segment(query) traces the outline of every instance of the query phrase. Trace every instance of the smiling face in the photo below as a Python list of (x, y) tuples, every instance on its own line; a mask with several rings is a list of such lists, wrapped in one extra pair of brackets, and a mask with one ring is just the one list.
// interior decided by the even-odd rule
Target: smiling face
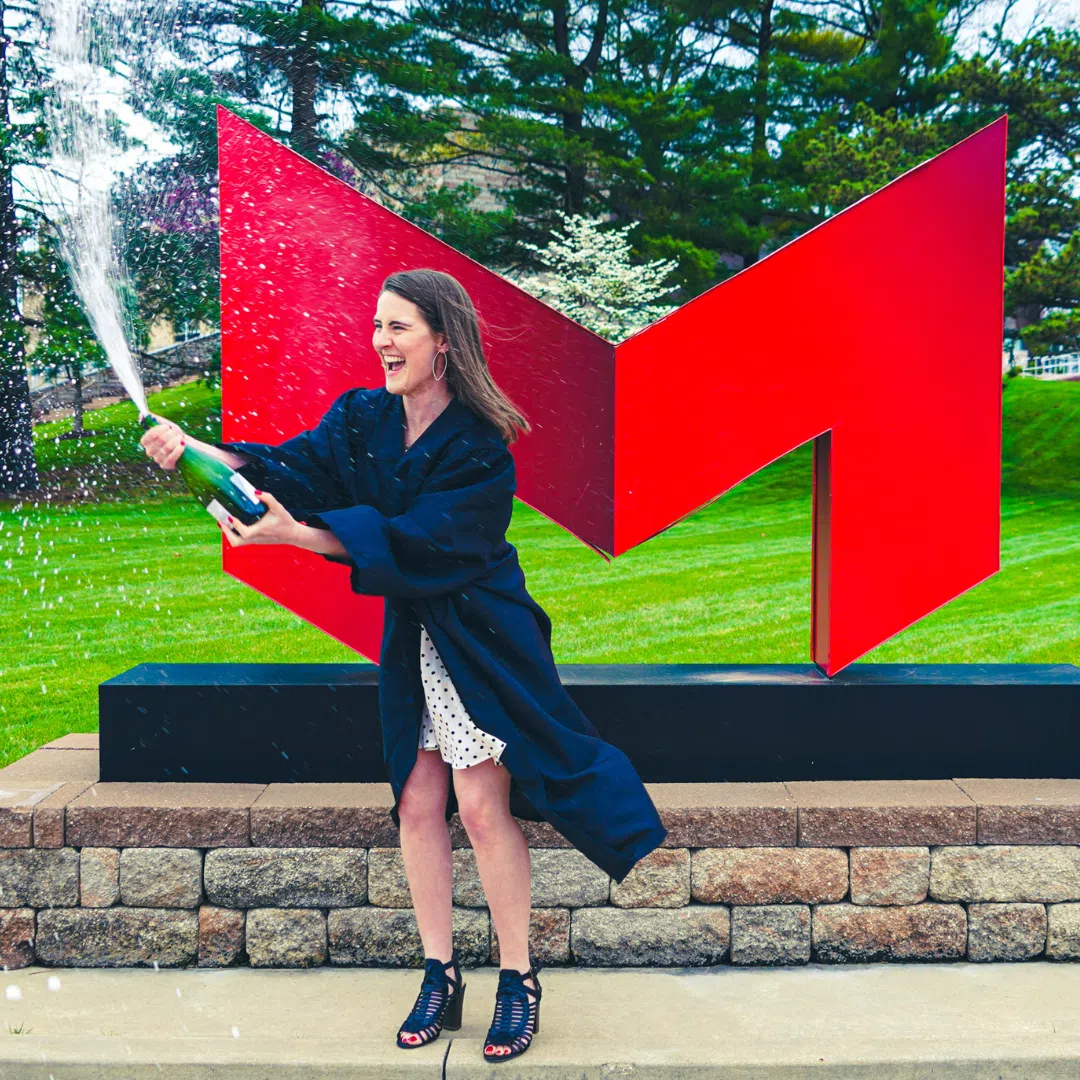
[[(400, 395), (410, 395), (430, 390), (436, 383), (433, 374), (433, 361), (438, 351), (447, 345), (444, 335), (434, 334), (416, 304), (387, 289), (380, 294), (374, 319), (373, 346), (380, 355), (384, 369), (387, 391)], [(438, 357), (436, 368), (441, 378), (446, 361), (444, 357)]]

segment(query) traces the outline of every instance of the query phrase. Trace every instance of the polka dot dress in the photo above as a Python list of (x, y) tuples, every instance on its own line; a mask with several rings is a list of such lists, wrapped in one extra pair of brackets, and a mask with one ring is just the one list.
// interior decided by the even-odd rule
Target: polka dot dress
[(447, 671), (426, 629), (422, 626), (420, 648), (421, 672), (425, 697), (418, 748), (426, 750), (439, 749), (443, 760), (455, 768), (466, 768), (492, 757), (498, 766), (506, 743), (476, 726), (466, 712)]

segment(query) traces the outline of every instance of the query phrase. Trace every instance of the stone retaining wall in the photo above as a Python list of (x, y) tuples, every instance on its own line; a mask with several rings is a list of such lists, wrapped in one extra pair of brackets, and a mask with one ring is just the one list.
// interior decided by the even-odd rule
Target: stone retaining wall
[[(532, 859), (531, 949), (537, 961), (588, 966), (842, 963), (859, 961), (1080, 959), (1080, 780), (959, 780), (952, 781), (647, 785), (669, 831), (668, 839), (617, 885), (545, 823), (523, 822)], [(94, 736), (69, 736), (0, 771), (0, 959), (7, 966), (212, 966), (305, 967), (317, 965), (422, 966), (423, 959), (386, 785), (97, 784)], [(452, 821), (454, 941), (469, 965), (499, 964), (498, 946), (467, 837), (456, 816)]]

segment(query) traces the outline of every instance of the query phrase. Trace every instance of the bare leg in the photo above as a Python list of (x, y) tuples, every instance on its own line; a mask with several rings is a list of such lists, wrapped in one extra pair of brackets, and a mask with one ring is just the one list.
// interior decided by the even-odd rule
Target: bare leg
[[(514, 969), (525, 975), (531, 968), (528, 937), (531, 900), (531, 867), (528, 845), (520, 826), (509, 811), (510, 775), (506, 768), (489, 759), (464, 769), (453, 769), (453, 776), (461, 819), (474, 850), (478, 871), (496, 930), (499, 946), (501, 967)], [(510, 1053), (510, 1047), (499, 1047), (496, 1053)], [(532, 978), (526, 980), (526, 985), (534, 985)]]
[[(449, 962), (452, 953), (452, 863), (450, 838), (445, 816), (450, 770), (437, 750), (418, 750), (416, 763), (405, 784), (399, 806), (401, 850), (414, 911), (426, 956)], [(415, 1033), (404, 1033), (402, 1040), (414, 1043), (423, 1041), (422, 1036)]]

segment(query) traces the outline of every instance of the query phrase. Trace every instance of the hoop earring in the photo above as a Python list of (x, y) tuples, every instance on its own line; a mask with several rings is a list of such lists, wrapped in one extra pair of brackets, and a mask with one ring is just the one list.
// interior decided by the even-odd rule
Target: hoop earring
[[(433, 357), (433, 366), (432, 364), (433, 378), (437, 381), (441, 381), (445, 377), (448, 364), (448, 360), (445, 349), (436, 353)], [(440, 354), (444, 359), (444, 367), (442, 376), (436, 375), (435, 370), (437, 359)]]

